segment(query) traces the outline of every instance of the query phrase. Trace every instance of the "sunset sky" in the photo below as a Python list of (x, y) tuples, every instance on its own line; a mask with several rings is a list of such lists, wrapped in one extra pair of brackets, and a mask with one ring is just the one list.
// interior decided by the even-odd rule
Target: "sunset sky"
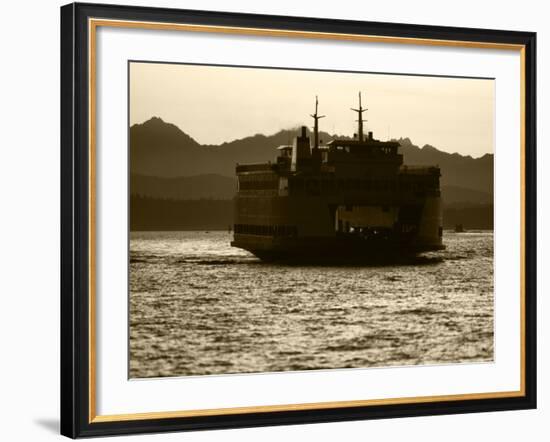
[(429, 144), (443, 151), (476, 157), (493, 152), (494, 108), (494, 80), (408, 76), (380, 74), (308, 71), (131, 62), (130, 67), (130, 124), (141, 123), (154, 116), (174, 124), (202, 144), (216, 144), (260, 133), (269, 135), (281, 130), (303, 125), (312, 126), (312, 119), (309, 115), (314, 112), (315, 95), (319, 96), (319, 113), (327, 116), (320, 121), (320, 130), (350, 136), (357, 132), (356, 113), (349, 108), (358, 106), (358, 91), (362, 92), (363, 106), (367, 107), (365, 131), (373, 131), (376, 139), (408, 137), (417, 145)]

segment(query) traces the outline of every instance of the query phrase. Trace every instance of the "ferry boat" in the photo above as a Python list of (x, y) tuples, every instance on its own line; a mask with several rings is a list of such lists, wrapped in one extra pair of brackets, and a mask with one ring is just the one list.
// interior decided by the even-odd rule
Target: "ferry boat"
[(319, 140), (319, 121), (325, 115), (318, 115), (318, 102), (316, 97), (312, 141), (306, 127), (302, 127), (293, 144), (277, 147), (278, 155), (272, 163), (237, 165), (238, 190), (235, 199), (234, 221), (232, 246), (247, 250), (263, 260), (312, 262), (325, 261), (339, 262), (373, 260), (414, 255), (424, 252), (444, 249), (442, 238), (442, 214), (440, 188), (440, 168), (436, 166), (408, 166), (403, 164), (403, 155), (398, 152), (399, 143), (391, 141), (381, 141), (374, 138), (373, 132), (363, 133), (364, 113), (359, 92), (359, 107), (350, 109), (358, 114), (358, 133), (351, 139), (335, 139), (322, 146)]

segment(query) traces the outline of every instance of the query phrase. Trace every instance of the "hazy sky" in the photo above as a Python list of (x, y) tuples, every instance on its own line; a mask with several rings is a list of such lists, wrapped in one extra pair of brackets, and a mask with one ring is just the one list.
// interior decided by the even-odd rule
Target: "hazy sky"
[(141, 123), (154, 116), (174, 124), (202, 144), (216, 144), (260, 133), (270, 135), (280, 130), (303, 125), (312, 126), (312, 119), (309, 115), (314, 112), (315, 95), (319, 96), (319, 112), (327, 117), (320, 120), (320, 130), (350, 136), (357, 132), (356, 113), (349, 109), (358, 105), (358, 91), (362, 92), (363, 106), (367, 108), (365, 133), (370, 130), (374, 132), (374, 137), (383, 140), (390, 138), (409, 137), (415, 145), (430, 144), (444, 151), (477, 157), (493, 151), (494, 105), (494, 80), (425, 77), (355, 73), (327, 72), (149, 63), (130, 63), (130, 124)]

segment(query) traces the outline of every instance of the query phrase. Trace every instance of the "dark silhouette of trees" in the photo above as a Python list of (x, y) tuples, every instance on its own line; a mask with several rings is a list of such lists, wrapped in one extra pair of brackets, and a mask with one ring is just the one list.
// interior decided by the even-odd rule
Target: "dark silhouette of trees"
[(193, 230), (226, 230), (233, 222), (233, 200), (212, 200), (208, 199), (188, 200), (161, 199), (131, 195), (130, 200), (130, 230), (134, 231)]

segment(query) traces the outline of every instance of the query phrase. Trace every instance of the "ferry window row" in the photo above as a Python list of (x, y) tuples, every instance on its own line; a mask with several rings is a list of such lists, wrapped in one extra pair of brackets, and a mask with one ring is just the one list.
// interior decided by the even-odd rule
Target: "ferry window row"
[(274, 175), (256, 174), (255, 175), (245, 176), (239, 177), (239, 190), (271, 190), (278, 189), (279, 182), (278, 181), (278, 176)]
[[(315, 180), (291, 179), (289, 182), (289, 191), (301, 191), (305, 190), (314, 192), (325, 191), (332, 192), (338, 190), (351, 191), (349, 190), (366, 191), (394, 191), (398, 189), (405, 190), (426, 190), (435, 189), (439, 186), (437, 182), (424, 180), (408, 180), (404, 181), (364, 179)], [(245, 180), (241, 179), (239, 182), (239, 191), (254, 190), (277, 190), (279, 186), (278, 178), (266, 180)]]
[(331, 148), (331, 152), (341, 152), (357, 154), (363, 156), (367, 155), (371, 156), (384, 155), (397, 155), (397, 148), (393, 146), (353, 146), (339, 145)]
[(404, 190), (425, 190), (437, 188), (437, 182), (417, 181), (399, 182), (394, 180), (352, 179), (328, 180), (304, 180), (296, 179), (294, 180), (289, 180), (290, 191), (311, 190), (318, 190), (320, 189), (329, 191), (342, 190), (348, 191), (351, 190), (363, 190), (381, 191), (388, 190), (393, 191), (398, 188)]
[(288, 225), (256, 225), (238, 224), (234, 224), (234, 233), (239, 234), (245, 234), (282, 237), (297, 236), (297, 227)]

